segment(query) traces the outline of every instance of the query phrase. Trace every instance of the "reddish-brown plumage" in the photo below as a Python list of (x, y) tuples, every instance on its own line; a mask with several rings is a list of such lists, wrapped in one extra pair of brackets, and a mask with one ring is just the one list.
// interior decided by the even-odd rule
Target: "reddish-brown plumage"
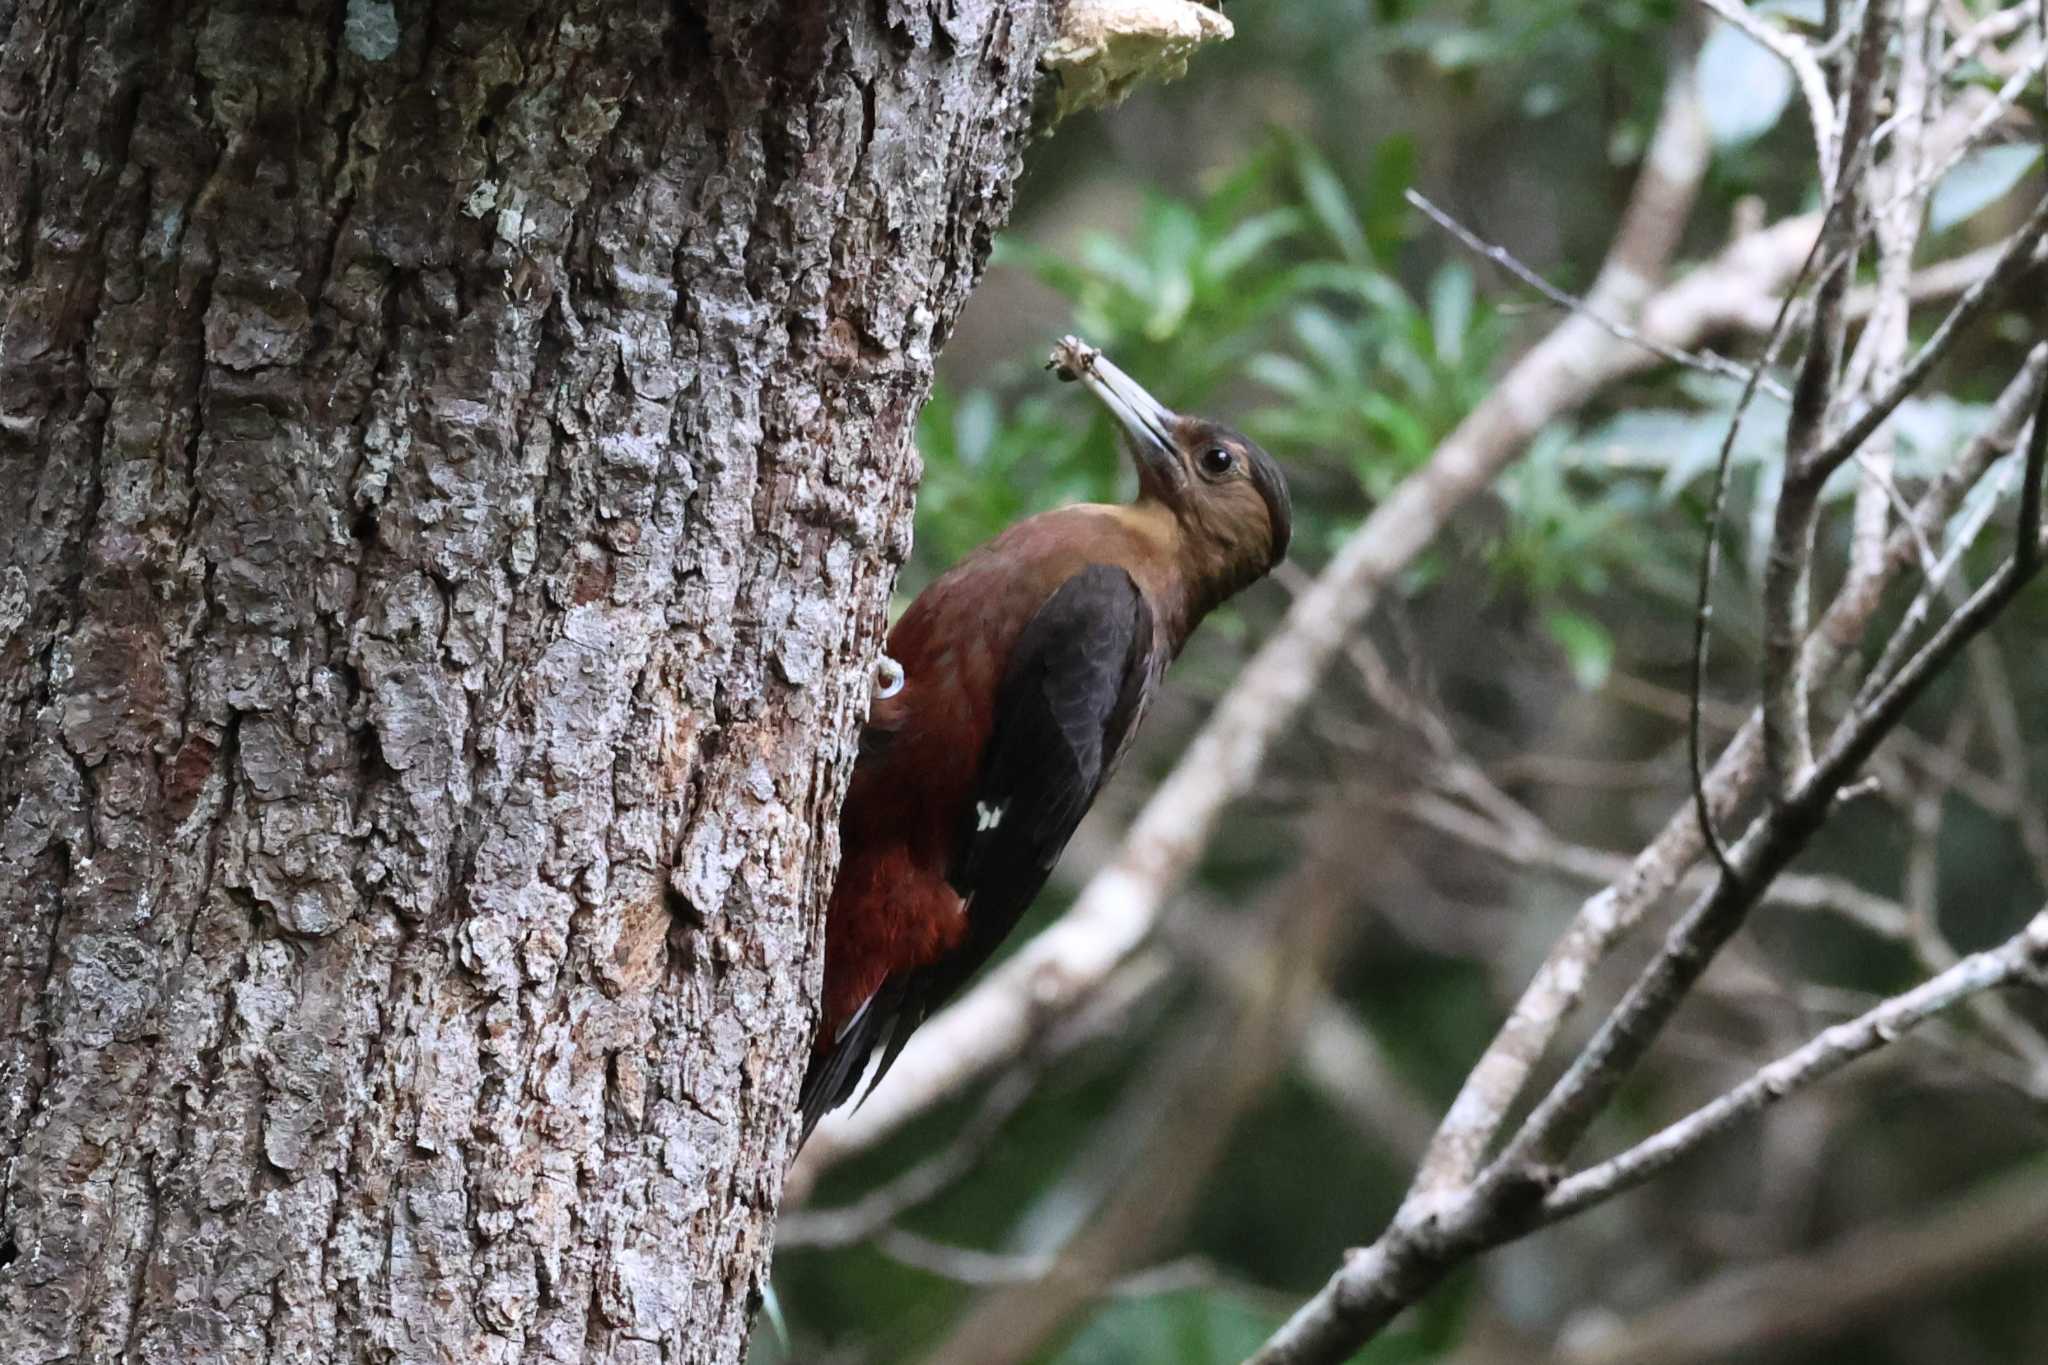
[[(886, 652), (904, 669), (904, 687), (894, 696), (876, 703), (869, 723), (880, 751), (857, 766), (841, 815), (842, 867), (828, 908), (826, 970), (819, 1047), (827, 1047), (888, 975), (937, 960), (957, 943), (966, 926), (962, 902), (948, 881), (961, 809), (971, 796), (978, 757), (989, 739), (996, 694), (1015, 640), (1053, 591), (1087, 563), (1124, 565), (1154, 603), (1179, 601), (1158, 520), (1133, 508), (1082, 505), (1028, 519), (976, 550), (917, 598), (889, 634)], [(1163, 635), (1185, 612), (1160, 612)]]
[(828, 908), (821, 1027), (801, 1096), (805, 1130), (853, 1094), (871, 1058), (884, 1070), (914, 1028), (981, 965), (1023, 914), (1131, 738), (1165, 667), (1207, 610), (1268, 571), (1286, 550), (1291, 518), (1284, 481), (1266, 454), (1234, 431), (1168, 411), (1108, 362), (1075, 343), (1062, 354), (1119, 418), (1140, 475), (1140, 498), (1130, 506), (1075, 506), (1032, 517), (969, 555), (918, 596), (888, 637), (886, 652), (902, 669), (901, 690), (875, 702), (841, 816), (841, 868)]

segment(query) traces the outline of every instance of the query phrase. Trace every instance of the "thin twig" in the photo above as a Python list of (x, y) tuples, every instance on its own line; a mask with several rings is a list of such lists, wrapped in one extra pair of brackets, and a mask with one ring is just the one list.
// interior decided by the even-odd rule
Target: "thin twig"
[[(1895, 129), (1881, 186), (1893, 192), (1873, 216), (1877, 245), (1876, 308), (1857, 351), (1869, 368), (1843, 387), (1844, 398), (1863, 392), (1867, 384), (1883, 389), (1893, 383), (1906, 357), (1911, 306), (1908, 287), (1924, 220), (1925, 195), (1912, 192), (1930, 130), (1934, 98), (1930, 70), (1935, 23), (1932, 0), (1904, 0), (1900, 8)], [(1852, 578), (1881, 573), (1891, 511), (1900, 498), (1892, 482), (1897, 443), (1894, 429), (1887, 424), (1854, 457), (1862, 469), (1854, 505), (1848, 572)]]
[(908, 1212), (938, 1196), (974, 1170), (1002, 1130), (1031, 1094), (1036, 1082), (1035, 1068), (1019, 1067), (995, 1084), (976, 1114), (941, 1152), (903, 1172), (848, 1206), (829, 1209), (803, 1209), (785, 1217), (776, 1230), (779, 1248), (838, 1248), (866, 1242)]
[(1941, 555), (1925, 573), (1916, 595), (1887, 639), (1876, 663), (1870, 669), (1861, 701), (1867, 701), (1884, 679), (1891, 676), (1946, 589), (1952, 574), (1994, 516), (2015, 476), (2009, 466), (1974, 505), (1966, 508)]
[(1992, 305), (2001, 301), (2020, 276), (2039, 263), (2035, 249), (2048, 231), (2048, 196), (2044, 196), (2033, 208), (2019, 230), (2006, 239), (1991, 270), (1967, 289), (1892, 385), (1884, 391), (1846, 427), (1814, 455), (1809, 473), (1824, 477), (1852, 455), (1907, 397), (1916, 392), (1958, 341), (1963, 330)]
[(1545, 1221), (1566, 1217), (1643, 1182), (1749, 1116), (1813, 1084), (1851, 1062), (1894, 1041), (1934, 1015), (2037, 969), (2048, 957), (2048, 910), (2043, 911), (2023, 930), (1997, 948), (1973, 954), (1913, 990), (1889, 999), (1856, 1019), (1829, 1028), (1803, 1046), (1760, 1069), (1751, 1078), (1621, 1154), (1563, 1180), (1542, 1202)]
[(1824, 197), (1834, 197), (1842, 143), (1837, 137), (1834, 108), (1819, 55), (1806, 41), (1762, 21), (1737, 0), (1698, 0), (1707, 9), (1780, 58), (1792, 71), (1805, 99), (1816, 146)]
[[(1855, 458), (1864, 473), (1882, 492), (1891, 510), (1897, 514), (1913, 541), (1923, 574), (1932, 574), (1938, 562), (1938, 555), (1913, 516), (1913, 509), (1898, 486), (1890, 471), (1867, 459), (1865, 453), (1859, 453)], [(1880, 537), (1878, 548), (1878, 560), (1883, 559), (1886, 542)]]
[(1688, 350), (1665, 344), (1623, 321), (1604, 315), (1586, 300), (1558, 288), (1503, 247), (1483, 239), (1412, 187), (1405, 192), (1405, 199), (1474, 254), (1495, 264), (1566, 312), (1579, 314), (1620, 340), (1643, 349), (1670, 363), (1763, 389), (1781, 400), (1789, 400), (1791, 394), (1780, 382), (1764, 373), (1763, 366), (1746, 366), (1710, 351)]
[[(1732, 459), (1742, 422), (1756, 391), (1755, 377), (1774, 361), (1784, 340), (1794, 304), (1829, 235), (1828, 218), (1824, 217), (1820, 230), (1780, 304), (1766, 342), (1764, 359), (1753, 370), (1730, 416), (1716, 460), (1698, 580), (1693, 627), (1688, 725), (1688, 761), (1692, 797), (1702, 839), (1724, 876), (1735, 875), (1724, 841), (1714, 820), (1705, 785), (1701, 717), (1711, 635), (1713, 586), (1718, 570), (1720, 530), (1723, 523)], [(1841, 210), (1840, 199), (1830, 204), (1829, 216)]]

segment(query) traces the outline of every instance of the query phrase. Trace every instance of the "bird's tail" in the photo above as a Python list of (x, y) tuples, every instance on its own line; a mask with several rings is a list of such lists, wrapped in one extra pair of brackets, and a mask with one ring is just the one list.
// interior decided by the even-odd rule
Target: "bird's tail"
[(907, 1036), (903, 983), (889, 980), (867, 1000), (830, 1043), (822, 1045), (812, 1054), (800, 1091), (801, 1128), (799, 1150), (825, 1114), (843, 1105), (858, 1092), (871, 1060), (879, 1054), (881, 1061), (869, 1084), (869, 1093), (894, 1060)]

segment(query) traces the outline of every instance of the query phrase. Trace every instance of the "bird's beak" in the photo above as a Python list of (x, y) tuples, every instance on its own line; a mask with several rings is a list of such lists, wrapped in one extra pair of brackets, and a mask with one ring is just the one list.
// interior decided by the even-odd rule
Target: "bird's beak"
[(1178, 416), (1155, 399), (1144, 388), (1097, 351), (1078, 376), (1087, 388), (1105, 405), (1121, 425), (1143, 482), (1168, 495), (1182, 489), (1187, 479), (1172, 432)]

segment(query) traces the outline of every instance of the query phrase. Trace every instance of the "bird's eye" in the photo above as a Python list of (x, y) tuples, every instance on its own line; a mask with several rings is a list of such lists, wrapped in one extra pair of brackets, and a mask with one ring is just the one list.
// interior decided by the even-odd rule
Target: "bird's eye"
[(1203, 451), (1199, 458), (1199, 464), (1202, 472), (1209, 477), (1219, 477), (1229, 472), (1234, 464), (1234, 456), (1228, 449), (1220, 446), (1214, 446)]

